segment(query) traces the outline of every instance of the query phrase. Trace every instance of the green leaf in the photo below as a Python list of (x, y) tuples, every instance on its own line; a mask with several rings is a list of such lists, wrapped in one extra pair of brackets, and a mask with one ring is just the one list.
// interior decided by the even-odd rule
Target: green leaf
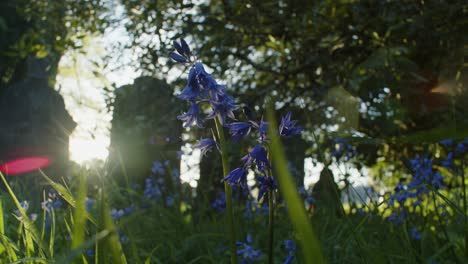
[(277, 125), (271, 105), (269, 106), (267, 113), (269, 123), (270, 146), (276, 177), (278, 181), (280, 190), (287, 203), (287, 209), (293, 226), (300, 242), (305, 263), (326, 263), (326, 262), (322, 254), (319, 242), (315, 235), (304, 207), (304, 205), (298, 193), (293, 179), (288, 169), (287, 163), (284, 152), (277, 130)]

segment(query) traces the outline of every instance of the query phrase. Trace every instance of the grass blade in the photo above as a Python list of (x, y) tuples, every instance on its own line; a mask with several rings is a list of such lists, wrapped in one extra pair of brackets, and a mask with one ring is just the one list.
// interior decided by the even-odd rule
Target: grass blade
[(316, 237), (306, 213), (303, 202), (301, 200), (292, 177), (288, 169), (283, 147), (280, 141), (277, 130), (277, 125), (272, 107), (269, 107), (267, 113), (269, 124), (270, 148), (273, 160), (274, 168), (279, 185), (279, 188), (283, 196), (287, 203), (287, 209), (293, 226), (300, 242), (305, 262), (309, 264), (314, 263), (326, 263), (321, 251), (319, 242)]

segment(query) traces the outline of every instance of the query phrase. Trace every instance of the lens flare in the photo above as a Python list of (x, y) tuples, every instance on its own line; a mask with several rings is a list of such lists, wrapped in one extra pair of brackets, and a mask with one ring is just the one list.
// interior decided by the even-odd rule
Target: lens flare
[(0, 165), (0, 171), (7, 175), (16, 175), (37, 170), (45, 167), (49, 165), (51, 161), (48, 157), (40, 156), (34, 157), (27, 157), (11, 160), (7, 162)]

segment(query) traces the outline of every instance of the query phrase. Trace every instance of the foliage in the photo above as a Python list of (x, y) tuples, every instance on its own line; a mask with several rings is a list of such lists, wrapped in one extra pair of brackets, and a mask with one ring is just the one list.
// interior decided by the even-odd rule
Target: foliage
[(7, 0), (0, 2), (0, 89), (21, 78), (25, 67), (24, 62), (27, 57), (32, 55), (41, 58), (48, 57), (50, 61), (50, 74), (55, 78), (58, 62), (64, 51), (70, 48), (79, 48), (83, 37), (90, 32), (102, 31), (106, 25), (106, 20), (102, 15), (105, 8), (102, 0), (80, 1), (64, 0), (66, 1), (28, 0)]

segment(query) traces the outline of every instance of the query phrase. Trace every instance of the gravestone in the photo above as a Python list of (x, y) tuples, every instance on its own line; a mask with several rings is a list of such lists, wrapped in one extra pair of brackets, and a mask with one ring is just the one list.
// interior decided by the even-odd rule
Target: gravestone
[[(2, 89), (0, 95), (0, 163), (27, 157), (40, 156), (50, 159), (50, 165), (44, 169), (45, 173), (54, 180), (59, 180), (66, 175), (69, 161), (69, 137), (76, 126), (76, 124), (65, 108), (63, 97), (49, 83), (48, 69), (51, 65), (47, 59), (41, 59), (31, 56), (26, 59), (26, 71), (22, 78), (9, 86)], [(25, 174), (38, 176), (38, 171)]]
[(133, 84), (120, 87), (115, 90), (115, 99), (112, 104), (113, 112), (109, 161), (112, 170), (111, 175), (119, 182), (125, 181), (129, 183), (143, 183), (143, 179), (150, 176), (153, 162), (157, 161), (169, 165), (163, 167), (166, 171), (165, 175), (159, 175), (172, 182), (167, 169), (179, 169), (180, 165), (178, 154), (181, 149), (181, 140), (182, 126), (177, 117), (181, 112), (181, 102), (172, 93), (172, 89), (166, 82), (150, 77), (140, 77), (135, 79)]

